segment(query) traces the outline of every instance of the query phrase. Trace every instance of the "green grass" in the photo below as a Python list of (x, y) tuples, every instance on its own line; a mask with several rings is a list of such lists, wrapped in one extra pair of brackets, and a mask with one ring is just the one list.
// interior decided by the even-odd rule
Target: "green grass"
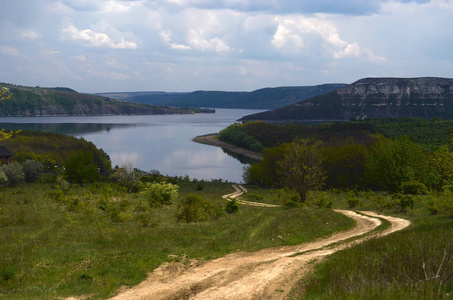
[[(349, 228), (355, 224), (350, 219), (326, 209), (302, 208), (291, 209), (250, 207), (242, 205), (238, 214), (226, 214), (218, 219), (203, 223), (181, 224), (176, 221), (177, 204), (187, 194), (196, 193), (215, 205), (225, 206), (225, 201), (220, 196), (234, 191), (230, 184), (216, 182), (204, 184), (203, 191), (196, 191), (197, 183), (184, 182), (180, 184), (180, 194), (173, 204), (149, 211), (143, 209), (144, 201), (139, 194), (129, 194), (114, 184), (98, 183), (81, 187), (74, 185), (59, 198), (51, 184), (30, 184), (15, 188), (11, 187), (2, 189), (0, 196), (0, 299), (44, 299), (74, 296), (87, 296), (92, 299), (107, 298), (123, 285), (132, 286), (146, 278), (146, 274), (164, 262), (190, 258), (211, 259), (238, 251), (253, 251), (263, 248), (302, 243)], [(255, 189), (256, 193), (262, 194), (264, 199), (277, 197), (277, 191)], [(147, 226), (143, 226), (142, 219), (148, 220)]]
[[(330, 258), (317, 266), (313, 275), (310, 279), (304, 279), (293, 292), (292, 298), (299, 299), (451, 299), (453, 295), (453, 225), (453, 219), (442, 216), (435, 216), (429, 215), (423, 206), (425, 197), (417, 197), (415, 207), (404, 214), (399, 213), (397, 209), (388, 208), (383, 210), (385, 214), (410, 219), (413, 225), (403, 230), (381, 238), (368, 240), (354, 247), (334, 253)], [(365, 199), (363, 206), (369, 208), (375, 205), (374, 198)]]

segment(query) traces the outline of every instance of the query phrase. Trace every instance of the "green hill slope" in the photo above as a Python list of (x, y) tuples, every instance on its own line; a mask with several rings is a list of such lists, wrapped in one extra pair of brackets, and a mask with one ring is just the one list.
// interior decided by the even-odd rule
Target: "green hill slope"
[(99, 96), (78, 93), (68, 88), (46, 88), (17, 86), (8, 84), (0, 84), (2, 86), (8, 88), (9, 92), (12, 96), (8, 99), (0, 101), (0, 116), (77, 116), (100, 115), (143, 115), (166, 114), (179, 114), (199, 112), (205, 112), (199, 109), (183, 109), (125, 102)]
[(272, 109), (295, 103), (301, 101), (330, 92), (345, 86), (345, 84), (322, 84), (324, 85), (310, 86), (282, 87), (260, 89), (252, 92), (236, 92), (214, 91), (196, 91), (189, 93), (140, 92), (134, 93), (103, 93), (98, 95), (139, 103), (144, 103), (156, 105), (163, 105), (183, 107), (189, 107), (193, 106), (200, 107), (225, 108), (264, 109)]

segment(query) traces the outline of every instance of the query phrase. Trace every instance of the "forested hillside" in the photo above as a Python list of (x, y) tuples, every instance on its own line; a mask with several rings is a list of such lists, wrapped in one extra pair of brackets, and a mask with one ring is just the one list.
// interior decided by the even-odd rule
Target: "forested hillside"
[(27, 87), (4, 84), (0, 85), (8, 89), (8, 95), (12, 95), (7, 99), (0, 101), (0, 116), (76, 116), (99, 115), (127, 115), (182, 114), (200, 112), (207, 112), (207, 110), (187, 108), (174, 108), (159, 106), (132, 103), (114, 100), (108, 98), (86, 94), (78, 93), (68, 88), (51, 88)]
[(193, 106), (198, 107), (227, 108), (260, 109), (272, 109), (285, 106), (327, 93), (345, 86), (345, 84), (322, 84), (324, 85), (266, 88), (261, 89), (251, 92), (237, 92), (215, 91), (196, 91), (189, 93), (140, 92), (134, 93), (103, 93), (98, 95), (139, 103), (144, 103), (156, 105), (166, 105), (182, 107), (189, 107)]

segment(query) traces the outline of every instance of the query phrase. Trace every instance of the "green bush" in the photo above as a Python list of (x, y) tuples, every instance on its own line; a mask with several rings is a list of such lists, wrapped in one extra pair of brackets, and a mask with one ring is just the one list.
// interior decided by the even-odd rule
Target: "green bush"
[(2, 169), (1, 167), (0, 170), (0, 187), (6, 187), (4, 186), (8, 185), (8, 178), (5, 173)]
[(8, 181), (11, 186), (15, 186), (17, 185), (25, 182), (25, 175), (23, 171), (22, 166), (17, 162), (12, 162), (11, 164), (5, 165), (2, 167), (3, 171), (8, 179)]
[(236, 201), (235, 199), (232, 200), (227, 202), (225, 209), (226, 213), (231, 214), (240, 212), (239, 211), (239, 205)]
[(409, 207), (412, 209), (414, 205), (414, 201), (412, 197), (409, 195), (405, 195), (398, 193), (397, 193), (392, 196), (392, 200), (394, 200), (395, 205), (400, 208), (400, 212), (406, 212), (406, 208)]
[(43, 169), (43, 166), (41, 162), (34, 160), (27, 160), (22, 164), (22, 168), (25, 176), (25, 180), (28, 182), (34, 182), (39, 179), (39, 175), (40, 176)]
[(158, 207), (171, 204), (171, 201), (178, 196), (178, 191), (179, 187), (176, 185), (171, 183), (167, 183), (146, 183), (145, 189), (142, 193), (147, 201), (148, 201), (149, 207)]
[(353, 191), (348, 191), (347, 196), (347, 202), (350, 208), (353, 208), (364, 205), (363, 204), (363, 200), (357, 197), (356, 193)]
[(140, 171), (134, 168), (131, 163), (127, 163), (120, 166), (122, 167), (120, 168), (112, 175), (112, 179), (120, 184), (126, 188), (128, 192), (137, 192), (139, 189), (141, 182), (141, 175)]
[(179, 205), (178, 209), (178, 213), (176, 215), (178, 221), (183, 223), (202, 222), (208, 221), (209, 219), (213, 219), (217, 218), (220, 214), (219, 210), (212, 204), (208, 202), (200, 196), (194, 194), (190, 194), (184, 198)]
[(416, 181), (407, 181), (409, 182), (404, 182), (402, 185), (402, 193), (406, 195), (408, 194), (415, 195), (428, 195), (429, 193), (428, 188), (423, 183)]

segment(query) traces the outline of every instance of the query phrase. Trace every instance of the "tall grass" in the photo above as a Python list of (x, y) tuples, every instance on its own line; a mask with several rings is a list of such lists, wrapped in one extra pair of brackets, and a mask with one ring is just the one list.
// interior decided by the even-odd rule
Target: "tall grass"
[[(369, 240), (352, 248), (335, 253), (326, 261), (317, 266), (312, 278), (307, 281), (301, 283), (294, 293), (294, 299), (305, 299), (449, 299), (453, 297), (453, 219), (442, 216), (433, 216), (428, 214), (426, 210), (421, 207), (422, 198), (418, 198), (419, 209), (398, 215), (412, 220), (412, 225), (404, 230), (382, 238)], [(396, 214), (396, 210), (387, 210), (388, 213)]]
[[(218, 257), (237, 251), (253, 251), (261, 248), (302, 243), (354, 226), (350, 219), (328, 210), (298, 208), (286, 210), (278, 208), (261, 208), (241, 206), (239, 214), (227, 214), (215, 221), (185, 224), (178, 223), (176, 217), (178, 203), (188, 193), (196, 193), (214, 205), (223, 207), (226, 203), (220, 196), (233, 192), (230, 184), (218, 183), (205, 183), (203, 191), (196, 191), (196, 184), (181, 182), (179, 196), (173, 204), (159, 208), (150, 209), (140, 194), (126, 193), (124, 189), (113, 184), (99, 183), (92, 185), (55, 188), (47, 184), (33, 184), (3, 189), (0, 196), (0, 299), (44, 299), (83, 295), (93, 299), (106, 298), (122, 286), (135, 285), (145, 278), (146, 274), (164, 262), (189, 258), (206, 259)], [(270, 190), (267, 197), (275, 197)]]

